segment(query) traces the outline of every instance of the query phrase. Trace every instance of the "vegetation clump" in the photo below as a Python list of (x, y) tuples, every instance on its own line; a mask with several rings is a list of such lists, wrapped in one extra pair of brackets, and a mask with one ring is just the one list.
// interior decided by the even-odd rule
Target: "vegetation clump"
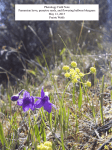
[(90, 81), (84, 82), (86, 83), (82, 82), (82, 78), (86, 75), (93, 73), (93, 74), (96, 73), (96, 68), (95, 67), (91, 67), (90, 70), (91, 71), (85, 74), (83, 72), (82, 73), (78, 67), (77, 69), (77, 63), (74, 61), (72, 61), (71, 64), (72, 68), (71, 68), (68, 66), (66, 65), (62, 67), (64, 68), (61, 68), (67, 72), (64, 74), (66, 78), (70, 78), (71, 82), (75, 84), (75, 83), (80, 82), (78, 83), (82, 83), (86, 85), (88, 86), (86, 87), (91, 87), (91, 82)]

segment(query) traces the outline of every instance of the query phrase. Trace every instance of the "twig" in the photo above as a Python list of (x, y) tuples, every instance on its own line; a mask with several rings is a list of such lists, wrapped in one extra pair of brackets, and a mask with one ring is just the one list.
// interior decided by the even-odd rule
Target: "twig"
[[(106, 124), (101, 127), (99, 127), (95, 130), (98, 132), (104, 132), (109, 130), (112, 126), (112, 121), (110, 121), (110, 122)], [(97, 132), (93, 132), (92, 136), (93, 134), (93, 137), (96, 133)]]
[(98, 150), (102, 150), (106, 144), (107, 144), (112, 141), (112, 138), (111, 138), (108, 140), (103, 144), (102, 145), (99, 149), (98, 147)]
[(96, 129), (95, 132), (99, 139), (101, 138), (99, 135), (98, 131)]

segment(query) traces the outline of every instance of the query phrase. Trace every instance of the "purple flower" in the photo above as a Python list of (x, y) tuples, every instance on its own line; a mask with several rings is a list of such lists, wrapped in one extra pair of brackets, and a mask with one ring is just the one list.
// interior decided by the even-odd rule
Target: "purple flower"
[(30, 96), (30, 93), (26, 91), (23, 93), (23, 98), (22, 99), (18, 99), (17, 101), (17, 105), (22, 106), (24, 112), (25, 112), (29, 110), (29, 108), (32, 110), (36, 109), (34, 107), (34, 102), (35, 98), (32, 96)]
[(13, 95), (11, 98), (12, 101), (17, 101), (18, 100), (20, 95), (24, 90), (23, 88), (17, 95)]
[(35, 102), (35, 108), (41, 108), (43, 106), (46, 111), (50, 113), (51, 113), (52, 106), (56, 109), (57, 109), (55, 105), (51, 103), (50, 104), (49, 98), (50, 97), (46, 96), (43, 90), (43, 89), (42, 87), (41, 93), (41, 97), (34, 97), (38, 99), (39, 100)]

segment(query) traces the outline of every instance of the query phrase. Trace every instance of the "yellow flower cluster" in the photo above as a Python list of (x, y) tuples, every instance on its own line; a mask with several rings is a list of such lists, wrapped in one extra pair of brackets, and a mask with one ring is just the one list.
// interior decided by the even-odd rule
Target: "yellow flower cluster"
[(86, 74), (83, 73), (79, 73), (79, 76), (82, 77)]
[(46, 141), (46, 143), (45, 141), (43, 145), (42, 143), (36, 147), (38, 148), (36, 149), (41, 150), (52, 150), (52, 143), (50, 141)]
[(87, 81), (86, 84), (88, 87), (91, 87), (91, 82)]
[(96, 68), (92, 67), (90, 69), (91, 74), (92, 73), (96, 73)]
[[(65, 70), (66, 71), (65, 76), (67, 78), (71, 78), (71, 79), (73, 83), (77, 83), (78, 81), (78, 79), (81, 79), (79, 78), (84, 76), (84, 73), (80, 72), (80, 69), (78, 68), (73, 69), (73, 68), (69, 68), (69, 66), (65, 65), (67, 66), (63, 66), (63, 70)], [(77, 67), (77, 63), (73, 61), (72, 60), (71, 65), (73, 67)], [(68, 72), (68, 70), (69, 70), (69, 71)]]
[(71, 63), (72, 68), (73, 67), (77, 67), (77, 63), (73, 61)]
[(65, 77), (68, 78), (70, 77), (70, 73), (66, 72), (68, 73), (65, 73)]
[[(73, 61), (72, 60), (71, 65), (71, 66), (75, 68), (68, 68), (70, 67), (66, 65), (64, 67), (63, 65), (63, 70), (64, 70), (67, 72), (64, 74), (66, 78), (70, 78), (73, 83), (81, 82), (80, 81), (80, 79), (84, 77), (86, 74), (83, 73), (83, 71), (82, 73), (78, 67), (77, 69), (77, 63)], [(96, 73), (96, 68), (92, 67), (90, 68), (90, 72), (88, 73), (87, 74), (94, 73)], [(88, 86), (86, 87), (91, 87), (91, 82), (87, 81), (86, 83), (82, 83), (86, 85)]]
[(80, 71), (80, 69), (79, 68), (75, 68), (75, 70), (78, 74)]
[(77, 78), (75, 78), (71, 81), (74, 83), (77, 83), (78, 82)]
[(106, 144), (104, 147), (105, 150), (109, 150), (109, 148)]
[(70, 73), (72, 78), (72, 80), (75, 76), (76, 78), (77, 72), (75, 71)]
[(65, 70), (69, 70), (69, 66), (66, 65), (65, 67), (64, 65), (62, 69)]

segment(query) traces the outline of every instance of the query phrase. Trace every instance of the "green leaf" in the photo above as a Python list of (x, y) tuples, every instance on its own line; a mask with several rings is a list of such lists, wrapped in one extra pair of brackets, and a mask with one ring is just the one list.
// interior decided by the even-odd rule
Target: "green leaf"
[(57, 109), (56, 111), (54, 123), (54, 128), (55, 128), (54, 132), (56, 132), (56, 129), (58, 124), (58, 120)]
[(68, 134), (68, 130), (69, 120), (69, 109), (68, 107), (67, 119), (66, 117), (67, 127), (67, 132)]
[(73, 97), (72, 95), (73, 104), (75, 104), (75, 86), (73, 86)]
[(48, 113), (48, 117), (51, 130), (52, 128), (52, 113)]
[(3, 146), (5, 142), (5, 137), (4, 136), (2, 124), (0, 122), (0, 139)]
[(80, 110), (82, 103), (82, 89), (80, 84), (80, 90), (79, 94), (78, 103), (79, 110)]
[(35, 76), (36, 76), (36, 72), (32, 70), (27, 70), (29, 69), (25, 70), (29, 73), (34, 75)]
[(66, 48), (63, 48), (61, 52), (60, 51), (60, 56), (65, 52)]
[(92, 100), (92, 107), (91, 105), (92, 113), (95, 120), (96, 113), (95, 115), (95, 110), (94, 105)]
[(41, 108), (43, 116), (45, 120), (46, 122), (47, 120), (45, 114), (43, 110), (43, 108)]
[(40, 110), (40, 112), (41, 118), (44, 125), (46, 128), (46, 125), (44, 121), (43, 116), (41, 112)]
[(63, 111), (64, 119), (65, 121), (67, 116), (66, 115), (65, 105), (64, 104)]
[(61, 139), (62, 145), (62, 149), (65, 150), (64, 143), (63, 131), (61, 131)]
[(41, 135), (44, 142), (46, 141), (46, 138), (45, 127), (43, 123), (41, 123), (40, 128)]
[(39, 144), (41, 141), (39, 131), (38, 125), (36, 124), (34, 128), (35, 132), (35, 135), (38, 140)]
[(79, 131), (78, 126), (78, 124), (77, 113), (75, 114), (76, 124), (76, 133)]
[(91, 118), (90, 118), (84, 114), (82, 113), (83, 116), (89, 120), (91, 120)]

